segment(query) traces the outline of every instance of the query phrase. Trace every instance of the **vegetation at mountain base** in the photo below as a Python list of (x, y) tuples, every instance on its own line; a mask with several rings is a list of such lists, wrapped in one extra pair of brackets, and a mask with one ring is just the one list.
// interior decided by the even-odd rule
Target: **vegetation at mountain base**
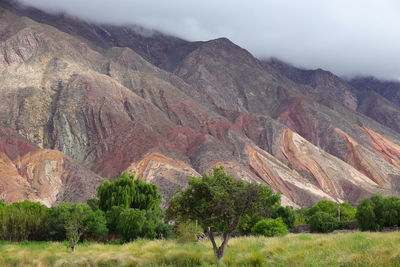
[(369, 198), (365, 198), (360, 201), (357, 207), (357, 211), (356, 216), (361, 231), (381, 231), (385, 227), (400, 226), (400, 198), (396, 197), (388, 197), (384, 198), (379, 195), (375, 195)]
[(261, 220), (255, 224), (252, 228), (252, 233), (256, 235), (262, 235), (268, 237), (279, 236), (283, 236), (289, 233), (289, 232), (286, 225), (283, 221), (281, 217), (274, 219), (267, 219)]
[[(229, 240), (239, 225), (241, 217), (245, 215), (250, 217), (257, 216), (262, 216), (266, 217), (270, 216), (274, 207), (280, 205), (280, 196), (274, 193), (269, 187), (253, 183), (248, 183), (241, 180), (234, 180), (229, 174), (225, 173), (222, 166), (218, 168), (214, 168), (211, 175), (204, 174), (201, 178), (193, 178), (188, 181), (189, 187), (169, 202), (168, 215), (179, 221), (198, 221), (206, 231), (209, 238), (212, 244), (216, 261), (220, 261), (224, 257)], [(215, 232), (222, 233), (222, 243), (218, 246), (215, 240)]]
[(332, 231), (340, 229), (346, 229), (349, 223), (353, 222), (357, 219), (355, 217), (357, 209), (351, 205), (347, 202), (339, 203), (327, 200), (322, 200), (310, 207), (303, 207), (299, 209), (294, 212), (295, 216), (294, 225), (309, 224), (311, 232), (324, 233), (332, 232)]
[(128, 175), (124, 173), (113, 182), (105, 180), (98, 190), (99, 199), (89, 199), (87, 204), (74, 204), (66, 202), (54, 207), (49, 208), (38, 203), (28, 201), (18, 202), (8, 205), (0, 200), (0, 239), (10, 241), (61, 241), (68, 240), (73, 252), (77, 242), (85, 240), (105, 240), (108, 234), (116, 234), (121, 236), (125, 242), (138, 238), (168, 238), (172, 232), (172, 227), (162, 222), (160, 204), (161, 198), (155, 185), (146, 183), (133, 175)]
[[(225, 256), (219, 265), (226, 266), (318, 266), (400, 266), (400, 232), (385, 233), (356, 232), (343, 234), (290, 234), (283, 237), (242, 237), (232, 238)], [(0, 242), (0, 266), (8, 267), (17, 266), (107, 266), (216, 266), (211, 243), (207, 240), (202, 240), (197, 242), (183, 243), (172, 240), (148, 240), (140, 239), (121, 245), (114, 244), (84, 243), (79, 243), (73, 255), (64, 243), (56, 242), (22, 242), (18, 243)]]
[[(304, 207), (297, 210), (280, 206), (280, 196), (266, 186), (234, 179), (222, 166), (213, 169), (212, 173), (189, 179), (189, 187), (175, 196), (170, 202), (166, 214), (160, 207), (161, 197), (156, 186), (145, 182), (134, 175), (123, 174), (112, 182), (106, 180), (98, 189), (98, 198), (88, 200), (88, 204), (74, 204), (66, 202), (52, 208), (48, 208), (42, 204), (28, 201), (18, 202), (8, 205), (0, 200), (0, 239), (6, 242), (52, 241), (65, 242), (74, 254), (78, 253), (77, 247), (81, 248), (88, 241), (140, 244), (144, 246), (144, 242), (155, 244), (162, 242), (175, 248), (183, 247), (196, 248), (195, 253), (188, 251), (181, 253), (191, 255), (197, 259), (175, 259), (182, 263), (190, 265), (213, 264), (209, 260), (202, 256), (206, 247), (205, 241), (198, 241), (206, 236), (211, 243), (215, 261), (232, 265), (239, 264), (232, 261), (232, 252), (234, 245), (227, 245), (236, 240), (253, 240), (260, 243), (261, 237), (235, 238), (239, 236), (252, 235), (271, 238), (275, 236), (282, 238), (300, 222), (309, 223), (311, 232), (328, 233), (338, 229), (346, 229), (347, 224), (357, 220), (361, 231), (380, 231), (387, 227), (400, 226), (400, 199), (396, 197), (384, 197), (377, 195), (362, 199), (356, 209), (347, 202), (340, 203), (323, 200), (310, 207)], [(250, 264), (261, 265), (268, 262), (270, 258), (261, 253), (256, 253), (249, 260)], [(296, 238), (305, 242), (313, 239), (313, 237), (299, 234)], [(159, 261), (166, 266), (173, 265), (174, 260), (164, 260)], [(11, 258), (2, 257), (0, 261), (12, 262)], [(165, 241), (135, 241), (144, 239), (149, 240), (159, 239)], [(360, 235), (353, 234), (357, 240)], [(57, 244), (47, 243), (50, 247)], [(200, 256), (195, 254), (201, 250)], [(172, 220), (172, 225), (166, 223)]]

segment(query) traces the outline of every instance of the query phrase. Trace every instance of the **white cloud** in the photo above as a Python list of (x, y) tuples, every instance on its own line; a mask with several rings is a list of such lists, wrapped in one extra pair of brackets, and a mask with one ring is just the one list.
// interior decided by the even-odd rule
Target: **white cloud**
[(383, 78), (400, 78), (400, 1), (393, 0), (265, 0), (119, 0), (21, 0), (22, 2), (51, 11), (63, 11), (94, 22), (121, 24), (136, 24), (155, 29), (190, 40), (207, 40), (224, 36), (248, 50), (258, 57), (277, 57), (300, 66), (311, 68), (321, 67), (337, 74), (349, 76), (358, 74), (373, 75)]

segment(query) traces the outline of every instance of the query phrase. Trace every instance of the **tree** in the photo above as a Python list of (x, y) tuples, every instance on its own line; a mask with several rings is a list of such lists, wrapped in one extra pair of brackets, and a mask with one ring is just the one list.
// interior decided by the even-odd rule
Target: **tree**
[(288, 234), (288, 229), (281, 217), (274, 219), (270, 219), (272, 218), (262, 220), (256, 223), (252, 229), (252, 233), (257, 235), (261, 235), (269, 237), (276, 236), (282, 236)]
[[(48, 213), (47, 226), (49, 238), (51, 240), (61, 241), (68, 239), (67, 232), (67, 228), (74, 230), (83, 230), (82, 234), (79, 236), (85, 239), (94, 239), (104, 237), (108, 230), (106, 226), (106, 220), (104, 214), (101, 210), (93, 211), (88, 205), (80, 204), (74, 204), (66, 202), (51, 208)], [(76, 227), (76, 223), (79, 223), (81, 227)]]
[[(170, 216), (179, 220), (187, 220), (198, 221), (206, 230), (212, 244), (217, 263), (224, 257), (227, 245), (232, 234), (238, 226), (241, 218), (246, 215), (252, 217), (258, 214), (265, 217), (269, 216), (274, 206), (279, 204), (280, 200), (280, 196), (274, 193), (269, 187), (257, 184), (253, 184), (238, 180), (233, 180), (231, 176), (225, 173), (222, 166), (213, 169), (213, 173), (209, 175), (205, 174), (202, 177), (189, 179), (189, 186), (185, 191), (173, 198), (169, 205), (168, 212)], [(214, 231), (222, 233), (223, 240), (220, 246), (217, 246), (214, 235)]]
[(72, 254), (75, 251), (75, 247), (78, 242), (83, 234), (84, 230), (83, 219), (82, 221), (83, 214), (80, 213), (76, 211), (71, 214), (71, 218), (68, 221), (65, 226), (66, 233), (66, 237), (69, 242), (71, 249)]
[(114, 234), (118, 233), (117, 229), (117, 225), (120, 217), (120, 214), (127, 208), (125, 208), (118, 206), (113, 206), (111, 209), (106, 212), (106, 215), (107, 227), (109, 230), (109, 232)]
[(343, 222), (350, 222), (355, 220), (356, 218), (356, 208), (348, 203), (347, 201), (340, 204), (340, 221)]
[(311, 232), (319, 232), (324, 233), (331, 232), (336, 229), (338, 229), (339, 223), (337, 218), (331, 214), (324, 212), (320, 211), (316, 213), (309, 219), (310, 227)]
[(356, 216), (359, 226), (362, 231), (370, 230), (371, 231), (381, 231), (384, 227), (399, 226), (400, 224), (400, 199), (397, 197), (390, 197), (384, 198), (379, 195), (375, 195), (369, 198), (365, 198), (360, 201), (357, 209)]
[(129, 208), (147, 210), (154, 210), (158, 209), (161, 202), (161, 196), (158, 192), (158, 189), (156, 185), (146, 183), (139, 178), (135, 179), (135, 174), (130, 175), (124, 172), (122, 175), (112, 182), (105, 180), (103, 185), (101, 185), (97, 188), (99, 200), (98, 205), (101, 210), (106, 211), (110, 210), (114, 206), (119, 206), (125, 208)]
[(279, 206), (272, 211), (272, 215), (271, 217), (275, 219), (280, 217), (289, 229), (290, 229), (294, 228), (294, 224), (296, 219), (295, 213), (292, 208), (287, 206), (288, 207)]
[(88, 205), (80, 204), (74, 204), (70, 213), (65, 217), (64, 228), (65, 226), (66, 239), (69, 241), (72, 252), (74, 252), (76, 244), (80, 241), (81, 237), (91, 238), (95, 238), (104, 237), (107, 232), (106, 222), (103, 211), (97, 210), (95, 213)]
[(365, 198), (361, 200), (360, 199), (357, 209), (356, 217), (359, 227), (361, 231), (365, 231), (369, 230), (376, 231), (380, 229), (379, 222), (378, 224), (374, 209), (374, 203), (369, 198)]

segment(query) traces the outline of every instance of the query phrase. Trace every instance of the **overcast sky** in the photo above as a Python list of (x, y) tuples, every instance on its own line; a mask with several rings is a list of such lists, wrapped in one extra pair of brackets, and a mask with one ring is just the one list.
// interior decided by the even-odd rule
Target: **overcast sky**
[(374, 75), (380, 78), (400, 79), (400, 0), (394, 0), (22, 0), (20, 1), (49, 11), (62, 11), (95, 22), (121, 24), (131, 23), (154, 29), (189, 40), (206, 40), (222, 37), (227, 37), (259, 58), (276, 57), (295, 65), (310, 68), (323, 68), (342, 76), (367, 75)]

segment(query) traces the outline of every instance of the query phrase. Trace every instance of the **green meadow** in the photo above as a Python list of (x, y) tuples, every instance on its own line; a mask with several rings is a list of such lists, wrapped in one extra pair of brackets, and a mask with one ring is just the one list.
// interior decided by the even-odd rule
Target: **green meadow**
[[(331, 234), (290, 234), (286, 236), (269, 238), (261, 237), (245, 237), (233, 238), (228, 245), (227, 253), (221, 265), (230, 266), (400, 266), (400, 232), (382, 233), (355, 232), (353, 233)], [(0, 266), (216, 266), (211, 244), (207, 239), (193, 243), (180, 243), (173, 239), (169, 240), (147, 240), (143, 239), (121, 245), (94, 243), (79, 243), (73, 254), (66, 243), (50, 242), (24, 242), (18, 243), (0, 242)]]

